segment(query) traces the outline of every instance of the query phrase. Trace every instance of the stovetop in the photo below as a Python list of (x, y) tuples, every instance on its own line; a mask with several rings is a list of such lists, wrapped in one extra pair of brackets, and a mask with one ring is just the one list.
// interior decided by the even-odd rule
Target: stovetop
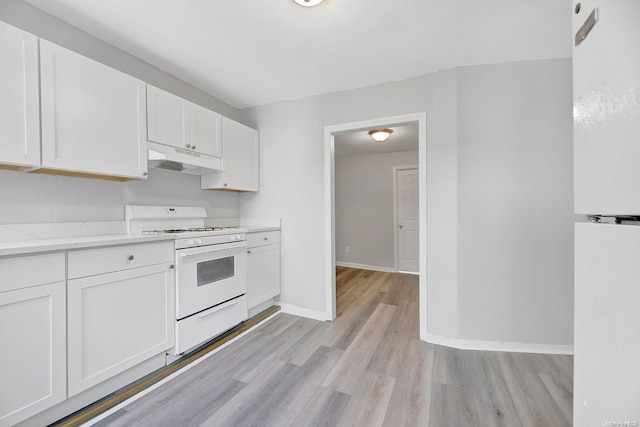
[[(194, 233), (201, 233), (220, 232), (224, 232), (231, 233), (238, 232), (240, 229), (236, 227), (192, 227), (194, 228), (166, 229), (161, 229), (143, 230), (141, 234), (171, 234)], [(215, 233), (218, 234), (223, 234), (221, 233)]]

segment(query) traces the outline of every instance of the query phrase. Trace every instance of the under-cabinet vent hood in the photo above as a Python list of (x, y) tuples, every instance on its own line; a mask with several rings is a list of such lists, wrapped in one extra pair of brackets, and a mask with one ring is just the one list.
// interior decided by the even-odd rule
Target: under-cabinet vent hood
[(219, 171), (224, 170), (222, 159), (217, 157), (180, 148), (165, 145), (152, 142), (148, 142), (148, 166), (154, 168), (170, 170), (185, 173), (196, 175), (208, 174), (214, 171)]

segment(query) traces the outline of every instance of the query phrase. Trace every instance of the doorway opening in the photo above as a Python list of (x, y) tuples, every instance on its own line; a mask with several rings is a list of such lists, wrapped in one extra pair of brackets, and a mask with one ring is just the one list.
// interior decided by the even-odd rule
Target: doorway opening
[[(326, 317), (328, 321), (336, 318), (336, 223), (335, 219), (336, 197), (335, 179), (336, 167), (336, 141), (346, 134), (365, 131), (378, 128), (388, 128), (412, 126), (417, 129), (418, 152), (417, 178), (419, 183), (417, 191), (417, 222), (417, 273), (419, 277), (419, 290), (420, 334), (422, 339), (426, 334), (426, 298), (427, 294), (426, 257), (427, 240), (426, 219), (426, 113), (418, 113), (401, 116), (397, 116), (325, 127), (325, 249)], [(393, 270), (398, 272), (398, 245), (394, 244), (394, 261)], [(394, 242), (400, 238), (396, 230), (392, 233)], [(393, 219), (398, 226), (397, 217)], [(417, 165), (410, 165), (415, 169)], [(341, 247), (341, 252), (346, 249)]]

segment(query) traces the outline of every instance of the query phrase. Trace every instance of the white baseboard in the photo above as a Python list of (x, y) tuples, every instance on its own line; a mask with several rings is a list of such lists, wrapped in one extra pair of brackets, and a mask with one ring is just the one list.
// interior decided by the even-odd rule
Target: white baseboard
[(368, 270), (393, 273), (399, 272), (393, 268), (373, 266), (361, 264), (354, 263), (336, 262), (336, 266)]
[(329, 320), (326, 312), (313, 310), (292, 305), (289, 304), (277, 303), (281, 308), (282, 313), (290, 314), (311, 319), (323, 321)]
[(573, 355), (574, 350), (573, 345), (552, 345), (531, 343), (504, 342), (469, 340), (445, 337), (426, 333), (426, 342), (464, 350), (474, 350), (495, 351), (508, 352), (531, 353), (556, 354)]

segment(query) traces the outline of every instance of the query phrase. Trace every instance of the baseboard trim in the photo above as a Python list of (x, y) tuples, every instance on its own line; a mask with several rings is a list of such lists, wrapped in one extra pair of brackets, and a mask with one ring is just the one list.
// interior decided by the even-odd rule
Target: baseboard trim
[(336, 262), (336, 266), (343, 267), (359, 269), (375, 271), (394, 273), (399, 272), (393, 268), (383, 267), (374, 266), (354, 263)]
[(288, 304), (280, 303), (275, 303), (280, 306), (282, 314), (283, 313), (289, 314), (321, 321), (332, 320), (327, 318), (327, 313), (323, 311), (318, 311)]
[(531, 343), (503, 342), (489, 341), (469, 340), (445, 337), (427, 333), (426, 336), (426, 341), (430, 343), (459, 349), (468, 350), (499, 351), (504, 352), (533, 353), (550, 354), (573, 355), (574, 351), (573, 345), (554, 345)]

